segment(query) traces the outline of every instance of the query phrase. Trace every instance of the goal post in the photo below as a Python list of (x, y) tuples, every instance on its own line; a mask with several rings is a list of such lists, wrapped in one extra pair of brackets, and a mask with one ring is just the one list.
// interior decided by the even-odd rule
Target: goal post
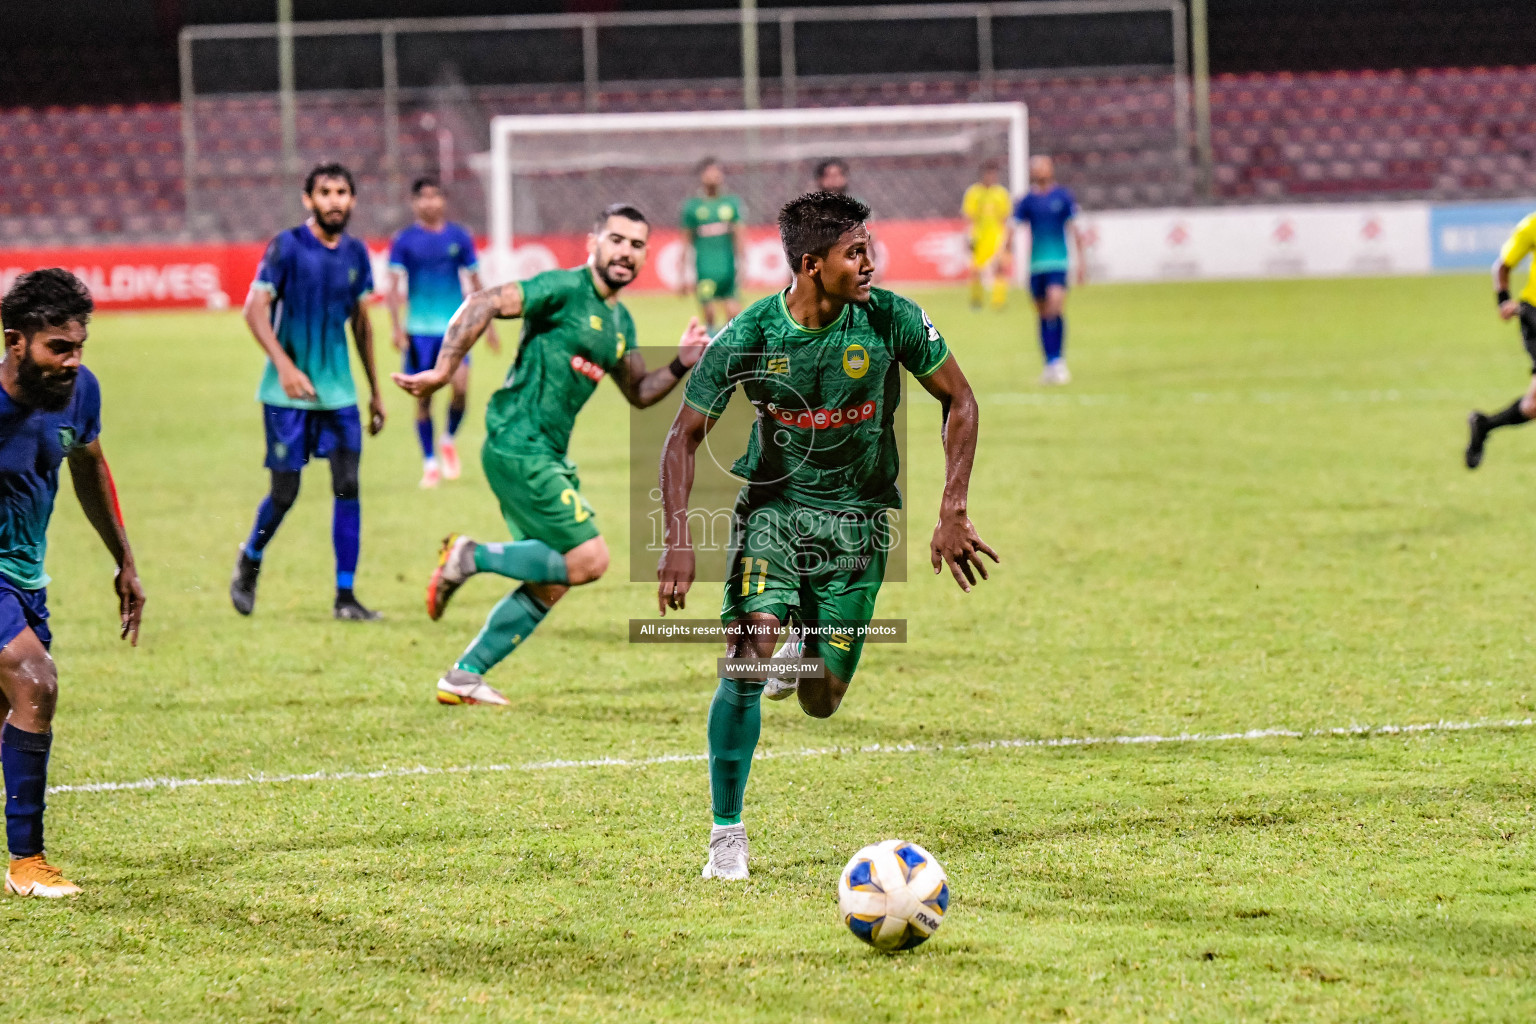
[(591, 215), (607, 201), (640, 197), (644, 208), (667, 211), (659, 221), (668, 225), (677, 206), (697, 188), (695, 166), (705, 155), (717, 159), (731, 172), (730, 190), (745, 192), (748, 223), (771, 223), (780, 204), (809, 187), (809, 166), (830, 156), (849, 160), (855, 168), (850, 191), (873, 206), (875, 220), (957, 216), (963, 188), (976, 179), (980, 158), (997, 159), (1010, 192), (1017, 197), (1027, 189), (1028, 111), (1023, 102), (976, 103), (789, 109), (592, 114), (504, 115), (491, 119), (489, 158), (477, 162), (486, 180), (488, 230), (487, 278), (502, 282), (514, 276), (514, 252), (518, 236), (585, 231)]

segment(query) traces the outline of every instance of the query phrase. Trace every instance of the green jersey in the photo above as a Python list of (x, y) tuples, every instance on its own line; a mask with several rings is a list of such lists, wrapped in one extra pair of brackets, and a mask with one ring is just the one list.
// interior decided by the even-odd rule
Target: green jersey
[(521, 339), (517, 356), (501, 388), (492, 395), (487, 412), (488, 443), (509, 451), (565, 455), (577, 415), (606, 373), (611, 372), (635, 344), (634, 322), (623, 305), (599, 296), (590, 268), (582, 267), (549, 271), (520, 283), (523, 298)]
[(788, 312), (783, 292), (748, 306), (709, 346), (686, 384), (685, 403), (707, 416), (718, 419), (738, 386), (756, 409), (757, 418), (745, 452), (731, 471), (746, 480), (751, 491), (822, 509), (872, 510), (901, 507), (897, 484), (899, 461), (894, 426), (902, 367), (921, 379), (938, 370), (950, 356), (946, 343), (925, 313), (912, 301), (875, 287), (867, 304), (846, 306), (836, 322), (815, 331), (797, 324)]
[(694, 196), (683, 205), (680, 220), (682, 229), (692, 237), (694, 247), (696, 276), (701, 280), (733, 281), (736, 275), (734, 226), (742, 219), (742, 203), (736, 195), (723, 195), (714, 197)]

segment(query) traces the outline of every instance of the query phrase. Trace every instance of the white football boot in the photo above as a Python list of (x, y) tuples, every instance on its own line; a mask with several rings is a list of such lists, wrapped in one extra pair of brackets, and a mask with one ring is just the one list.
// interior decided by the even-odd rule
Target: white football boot
[(730, 826), (713, 826), (710, 837), (708, 858), (701, 875), (704, 879), (715, 878), (730, 881), (748, 880), (749, 844), (744, 824), (738, 823)]
[(478, 704), (509, 705), (509, 701), (494, 688), (486, 684), (482, 676), (468, 671), (452, 668), (447, 671), (437, 684), (436, 699), (440, 704), (453, 705), (474, 705)]
[[(798, 691), (799, 677), (783, 678), (769, 675), (765, 681), (763, 695), (772, 700), (783, 700)], [(795, 628), (791, 627), (784, 642), (773, 654), (773, 659), (798, 659), (802, 656), (804, 648), (804, 639)]]
[(1047, 364), (1042, 373), (1039, 382), (1042, 386), (1063, 386), (1070, 383), (1072, 378), (1064, 359), (1058, 359)]

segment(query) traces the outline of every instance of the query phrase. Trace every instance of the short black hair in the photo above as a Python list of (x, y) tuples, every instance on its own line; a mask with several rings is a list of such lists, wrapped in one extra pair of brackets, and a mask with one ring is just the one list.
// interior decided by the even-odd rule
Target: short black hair
[(95, 307), (88, 289), (78, 277), (66, 270), (56, 267), (33, 271), (18, 276), (0, 303), (0, 322), (5, 330), (17, 330), (28, 337), (44, 327), (61, 328), (71, 322), (88, 323)]
[(849, 171), (848, 163), (841, 158), (834, 157), (823, 160), (816, 165), (815, 172), (815, 177), (818, 181), (825, 175), (827, 171), (834, 167), (839, 168), (846, 176)]
[(304, 185), (304, 194), (313, 195), (317, 182), (323, 178), (338, 178), (346, 181), (350, 191), (355, 195), (357, 191), (353, 175), (347, 167), (339, 162), (331, 161), (316, 165), (307, 175)]
[(778, 220), (784, 251), (792, 271), (799, 271), (803, 255), (825, 256), (843, 235), (864, 223), (870, 216), (870, 208), (858, 200), (841, 193), (819, 191), (804, 194), (788, 203), (781, 209)]
[(624, 202), (616, 202), (608, 205), (601, 210), (594, 224), (594, 230), (601, 230), (609, 218), (617, 216), (633, 221), (646, 224), (649, 228), (649, 222), (641, 210), (635, 205)]
[(720, 166), (720, 160), (713, 156), (706, 156), (699, 160), (695, 167), (695, 174), (701, 174), (706, 169), (712, 166)]
[(410, 193), (413, 197), (418, 196), (425, 188), (432, 188), (442, 191), (442, 186), (437, 177), (428, 175), (419, 177), (413, 181), (410, 189)]

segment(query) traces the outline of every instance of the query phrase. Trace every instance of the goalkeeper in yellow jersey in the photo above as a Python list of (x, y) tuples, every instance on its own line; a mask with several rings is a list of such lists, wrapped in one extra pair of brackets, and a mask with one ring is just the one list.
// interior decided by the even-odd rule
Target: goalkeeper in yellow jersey
[(997, 161), (988, 159), (981, 165), (981, 180), (967, 188), (962, 201), (962, 214), (969, 221), (968, 238), (972, 254), (970, 285), (970, 300), (973, 308), (981, 308), (989, 284), (993, 309), (1002, 309), (1006, 303), (1009, 260), (1009, 219), (1012, 203), (1008, 189), (999, 183), (1000, 168)]

